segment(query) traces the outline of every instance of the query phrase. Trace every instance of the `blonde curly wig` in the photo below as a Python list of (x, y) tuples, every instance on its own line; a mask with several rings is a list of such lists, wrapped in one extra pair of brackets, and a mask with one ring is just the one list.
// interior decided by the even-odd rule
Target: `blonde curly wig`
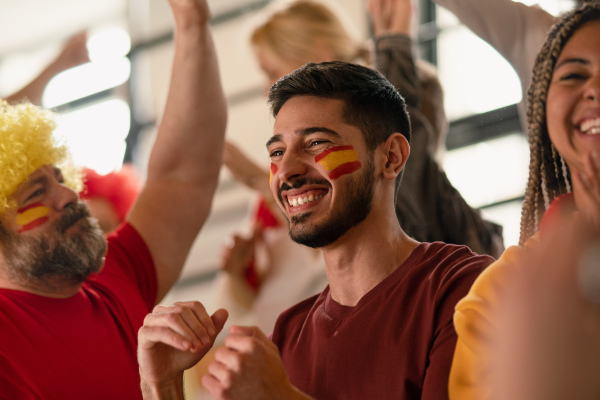
[(562, 50), (575, 31), (588, 22), (600, 19), (600, 3), (596, 2), (584, 3), (574, 10), (563, 15), (551, 29), (541, 50), (537, 57), (533, 70), (532, 82), (528, 90), (528, 133), (530, 148), (530, 156), (529, 175), (525, 197), (522, 210), (520, 240), (521, 245), (538, 231), (541, 217), (552, 201), (560, 195), (571, 191), (571, 181), (568, 169), (561, 156), (550, 141), (546, 121), (546, 100), (555, 65)]
[(15, 206), (9, 198), (16, 190), (31, 174), (44, 165), (53, 165), (62, 169), (65, 184), (77, 192), (82, 189), (81, 173), (72, 165), (69, 151), (65, 143), (57, 138), (54, 134), (56, 126), (55, 118), (53, 113), (27, 102), (12, 105), (0, 98), (0, 216), (9, 208)]

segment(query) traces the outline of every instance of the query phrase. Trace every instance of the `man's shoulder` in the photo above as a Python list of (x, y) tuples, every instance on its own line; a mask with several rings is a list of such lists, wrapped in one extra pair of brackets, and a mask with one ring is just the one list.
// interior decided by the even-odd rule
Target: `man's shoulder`
[(412, 256), (412, 268), (422, 269), (431, 278), (438, 280), (447, 280), (453, 278), (462, 277), (466, 278), (470, 276), (474, 279), (478, 275), (486, 268), (496, 260), (488, 255), (481, 255), (474, 252), (468, 247), (463, 245), (458, 245), (441, 242), (432, 242), (430, 243), (421, 243), (415, 250), (414, 258)]
[(124, 222), (114, 231), (107, 235), (108, 248), (105, 264), (128, 262), (127, 263), (134, 262), (137, 257), (145, 263), (152, 260), (150, 253), (145, 241), (139, 233), (131, 224)]
[(452, 244), (437, 241), (435, 242), (423, 242), (415, 249), (420, 251), (420, 260), (432, 262), (438, 261), (444, 265), (450, 265), (463, 262), (473, 262), (492, 263), (495, 259), (488, 255), (481, 255), (474, 252), (467, 246)]
[(156, 300), (157, 282), (155, 267), (151, 253), (143, 238), (131, 224), (125, 222), (113, 232), (107, 236), (108, 247), (103, 268), (98, 275), (90, 277), (85, 284), (87, 289), (103, 287), (103, 294), (108, 290), (116, 294), (129, 298), (141, 294), (147, 307), (151, 309)]

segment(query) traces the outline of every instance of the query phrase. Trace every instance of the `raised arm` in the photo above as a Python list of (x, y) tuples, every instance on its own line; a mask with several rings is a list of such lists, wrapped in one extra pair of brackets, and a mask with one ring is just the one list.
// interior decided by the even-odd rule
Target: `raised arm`
[(412, 0), (369, 0), (367, 7), (373, 24), (375, 47), (375, 67), (380, 72), (394, 85), (405, 99), (406, 104), (417, 109), (422, 96), (420, 84), (417, 73), (412, 46), (412, 40), (410, 36), (413, 8)]
[(506, 0), (432, 0), (437, 4), (449, 10), (465, 25), (481, 38), (487, 42), (509, 61), (519, 76), (524, 90), (528, 88), (531, 76), (531, 70), (536, 56), (544, 41), (546, 35), (555, 20), (553, 16), (538, 6), (528, 6), (518, 1)]
[(25, 100), (29, 100), (32, 104), (41, 105), (42, 94), (50, 80), (59, 73), (65, 70), (90, 61), (86, 45), (87, 40), (87, 36), (86, 32), (82, 32), (75, 35), (68, 40), (57, 57), (36, 77), (24, 87), (17, 92), (10, 95), (5, 99), (10, 103), (16, 103)]
[(158, 301), (165, 295), (178, 278), (189, 249), (208, 215), (217, 183), (222, 156), (227, 114), (225, 97), (221, 86), (215, 50), (209, 28), (210, 15), (206, 0), (169, 0), (175, 20), (175, 52), (169, 93), (165, 109), (148, 165), (147, 181), (130, 213), (128, 220), (139, 232), (149, 247), (156, 267), (158, 283)]

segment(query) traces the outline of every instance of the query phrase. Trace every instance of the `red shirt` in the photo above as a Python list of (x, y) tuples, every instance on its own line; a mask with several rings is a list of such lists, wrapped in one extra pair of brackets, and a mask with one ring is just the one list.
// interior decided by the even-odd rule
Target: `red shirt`
[(141, 399), (136, 351), (137, 345), (137, 332), (143, 323), (144, 318), (154, 305), (157, 293), (156, 275), (152, 258), (147, 247), (137, 232), (129, 225), (125, 224), (107, 239), (109, 245), (104, 268), (98, 275), (87, 280), (77, 294), (67, 299), (58, 299), (43, 297), (20, 291), (0, 289), (0, 399), (104, 399)]
[(281, 314), (275, 326), (272, 339), (280, 350), (285, 367), (292, 383), (300, 390), (318, 399), (324, 400), (444, 399), (448, 398), (448, 377), (456, 340), (452, 319), (455, 303), (466, 295), (472, 283), (482, 270), (494, 260), (490, 257), (476, 255), (466, 247), (435, 242), (420, 244), (403, 264), (362, 298), (355, 307), (342, 306), (331, 299), (328, 286), (323, 292), (300, 303)]

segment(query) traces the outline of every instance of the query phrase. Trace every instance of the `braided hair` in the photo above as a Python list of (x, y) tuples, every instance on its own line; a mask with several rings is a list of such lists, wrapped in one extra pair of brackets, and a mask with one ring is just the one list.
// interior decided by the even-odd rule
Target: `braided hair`
[(551, 29), (542, 48), (537, 57), (533, 70), (532, 82), (528, 90), (528, 136), (530, 148), (530, 156), (529, 175), (524, 202), (522, 208), (519, 245), (521, 245), (538, 231), (541, 217), (552, 201), (557, 197), (565, 193), (571, 192), (571, 178), (567, 167), (563, 159), (551, 142), (548, 132), (546, 120), (546, 102), (553, 71), (558, 58), (563, 48), (574, 32), (587, 22), (600, 19), (600, 2), (589, 2), (582, 4), (574, 10), (563, 15)]

